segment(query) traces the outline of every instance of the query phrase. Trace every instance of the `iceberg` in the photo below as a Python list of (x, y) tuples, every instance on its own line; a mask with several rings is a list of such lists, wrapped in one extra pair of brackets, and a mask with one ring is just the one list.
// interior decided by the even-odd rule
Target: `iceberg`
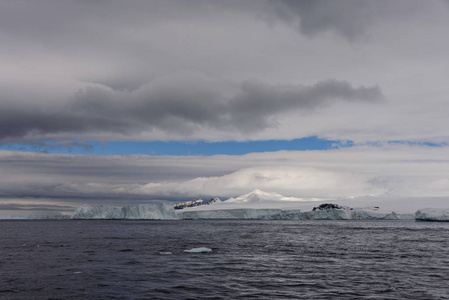
[(401, 215), (394, 212), (395, 211), (389, 212), (381, 212), (369, 209), (358, 209), (354, 208), (352, 212), (352, 218), (358, 220), (398, 220), (413, 219), (413, 215)]
[(72, 219), (123, 219), (123, 211), (121, 207), (114, 207), (114, 206), (99, 204), (101, 205), (94, 205), (84, 204), (77, 208), (72, 216)]
[(327, 204), (322, 204), (318, 207), (314, 207), (312, 211), (303, 213), (303, 219), (308, 220), (391, 220), (410, 219), (410, 216), (406, 215), (402, 216), (393, 212), (384, 212), (378, 211), (378, 208), (352, 208), (335, 204), (329, 203), (325, 203)]
[(163, 220), (169, 220), (178, 219), (174, 211), (172, 203), (168, 202), (159, 201), (157, 202), (121, 207), (117, 207), (113, 206), (100, 204), (101, 205), (92, 205), (84, 204), (76, 209), (71, 219), (134, 219), (132, 220), (140, 219)]
[[(298, 198), (285, 197), (276, 193), (269, 193), (258, 190), (254, 190), (250, 193), (223, 201), (213, 197), (208, 203), (214, 205), (197, 205), (198, 199), (193, 206), (186, 202), (175, 204), (165, 201), (154, 201), (150, 203), (120, 207), (105, 205), (89, 205), (85, 204), (76, 209), (71, 219), (120, 219), (143, 220), (165, 220), (188, 219), (240, 219), (263, 220), (399, 220), (414, 219), (416, 215), (398, 214), (393, 211), (380, 211), (378, 207), (364, 207), (354, 208), (332, 203), (323, 203), (316, 207), (316, 201), (304, 201)], [(311, 211), (302, 212), (302, 210), (309, 210), (313, 207)], [(179, 208), (175, 209), (177, 204)]]
[(184, 252), (189, 253), (208, 253), (212, 252), (212, 249), (204, 247), (199, 247), (201, 248), (193, 248), (188, 250), (184, 250)]
[(123, 209), (124, 216), (122, 217), (125, 219), (142, 219), (165, 220), (169, 220), (178, 219), (178, 218), (175, 212), (172, 204), (168, 202), (154, 202), (146, 204), (140, 204), (132, 206), (125, 206)]
[(349, 220), (353, 219), (353, 217), (352, 212), (350, 208), (344, 207), (346, 208), (334, 208), (323, 210), (316, 210), (308, 212), (304, 212), (303, 215), (303, 219), (306, 220)]
[(415, 216), (415, 220), (422, 221), (434, 221), (449, 222), (449, 209), (437, 208), (425, 208), (417, 211), (416, 210)]
[(301, 219), (300, 212), (299, 210), (292, 210), (284, 211), (280, 209), (247, 209), (244, 208), (240, 209), (230, 209), (208, 210), (198, 210), (180, 211), (176, 213), (180, 219), (245, 219), (268, 220), (293, 219)]

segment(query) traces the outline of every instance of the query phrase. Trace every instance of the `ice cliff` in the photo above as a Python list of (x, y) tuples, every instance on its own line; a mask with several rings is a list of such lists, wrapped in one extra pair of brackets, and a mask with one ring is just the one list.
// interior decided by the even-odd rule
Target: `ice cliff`
[(314, 207), (312, 211), (303, 213), (303, 219), (308, 220), (390, 220), (409, 219), (412, 217), (405, 215), (400, 215), (393, 212), (384, 212), (378, 211), (378, 208), (352, 208), (344, 206), (340, 206), (335, 204), (323, 204), (317, 207)]
[(270, 209), (221, 209), (219, 210), (204, 210), (178, 211), (177, 214), (180, 219), (247, 219), (270, 220), (293, 219), (301, 219), (301, 214), (299, 210), (292, 210)]
[(275, 209), (226, 209), (177, 211), (177, 214), (180, 219), (247, 219), (270, 220), (388, 220), (413, 219), (413, 216), (395, 214), (395, 212), (380, 212), (374, 209), (364, 208), (366, 209), (357, 209), (346, 207), (331, 207), (326, 209), (317, 209), (307, 212), (302, 212), (298, 209), (289, 210)]
[(165, 219), (163, 220), (170, 219), (178, 219), (174, 211), (172, 203), (166, 202), (154, 202), (152, 203), (144, 204), (140, 204), (133, 206), (126, 206), (123, 208), (124, 214), (124, 219)]
[(142, 219), (167, 220), (178, 219), (174, 211), (172, 203), (159, 201), (161, 202), (153, 202), (145, 204), (134, 205), (132, 206), (118, 207), (107, 205), (91, 205), (85, 204), (76, 209), (74, 214), (72, 215), (72, 219)]
[(449, 222), (449, 209), (435, 208), (426, 208), (418, 210), (415, 214), (415, 220), (422, 221), (440, 221)]
[[(353, 208), (331, 203), (325, 203), (313, 208), (313, 210), (304, 212), (297, 206), (304, 202), (297, 198), (284, 197), (276, 193), (269, 193), (258, 190), (254, 190), (250, 193), (223, 201), (212, 201), (213, 205), (194, 205), (190, 207), (184, 205), (183, 209), (175, 209), (173, 203), (161, 201), (131, 206), (117, 207), (106, 205), (82, 205), (77, 209), (72, 217), (74, 219), (185, 219), (244, 219), (267, 220), (387, 220), (414, 219), (414, 215), (401, 215), (391, 211), (380, 211), (378, 207)], [(310, 210), (311, 206), (304, 209)]]

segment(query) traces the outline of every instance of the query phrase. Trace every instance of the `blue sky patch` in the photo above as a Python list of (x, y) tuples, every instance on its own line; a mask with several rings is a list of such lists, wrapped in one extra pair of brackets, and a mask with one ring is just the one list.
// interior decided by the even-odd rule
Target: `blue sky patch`
[(294, 150), (298, 151), (315, 150), (327, 150), (345, 146), (353, 146), (352, 142), (321, 139), (317, 137), (309, 137), (293, 140), (275, 140), (238, 142), (234, 141), (218, 142), (195, 141), (197, 142), (170, 141), (166, 142), (162, 141), (143, 142), (135, 141), (119, 141), (103, 143), (91, 141), (49, 142), (32, 145), (21, 145), (17, 144), (0, 146), (0, 149), (7, 150), (34, 152), (61, 153), (84, 154), (109, 155), (126, 155), (135, 154), (158, 155), (178, 155), (182, 156), (197, 155), (203, 155), (207, 156), (220, 154), (231, 155), (241, 155), (256, 152), (270, 152), (284, 150)]

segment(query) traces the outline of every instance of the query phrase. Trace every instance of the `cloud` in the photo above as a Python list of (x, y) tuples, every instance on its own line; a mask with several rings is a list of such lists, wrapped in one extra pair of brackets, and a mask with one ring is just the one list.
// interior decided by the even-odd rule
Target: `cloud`
[[(277, 167), (261, 167), (242, 169), (232, 173), (221, 176), (213, 177), (200, 177), (190, 180), (178, 183), (163, 182), (161, 183), (151, 183), (131, 189), (129, 192), (133, 194), (190, 196), (194, 197), (199, 195), (204, 196), (218, 195), (233, 196), (243, 194), (251, 190), (260, 188), (264, 190), (272, 191), (276, 191), (282, 194), (290, 195), (294, 194), (303, 197), (335, 197), (353, 195), (365, 195), (375, 192), (360, 176), (343, 172), (334, 172), (326, 170), (309, 168), (279, 166)], [(376, 193), (381, 192), (378, 189)]]
[(384, 5), (384, 1), (373, 2), (352, 0), (334, 1), (310, 1), (304, 0), (298, 1), (282, 0), (283, 7), (279, 5), (279, 15), (285, 20), (290, 23), (294, 23), (299, 16), (299, 24), (298, 28), (301, 33), (309, 36), (313, 36), (324, 31), (333, 30), (347, 39), (352, 40), (365, 33), (365, 31), (372, 22), (376, 12), (373, 6)]
[(299, 85), (272, 85), (255, 81), (244, 81), (234, 95), (227, 98), (222, 91), (221, 83), (193, 73), (186, 73), (154, 81), (133, 91), (120, 91), (98, 86), (94, 86), (79, 90), (63, 105), (47, 107), (46, 102), (24, 110), (12, 104), (4, 108), (0, 113), (0, 139), (9, 140), (32, 139), (36, 140), (48, 138), (50, 134), (81, 134), (88, 132), (101, 132), (125, 135), (141, 132), (150, 132), (155, 129), (174, 134), (187, 136), (202, 128), (229, 131), (237, 129), (241, 132), (257, 132), (276, 125), (276, 120), (279, 114), (288, 111), (310, 111), (340, 101), (368, 103), (376, 103), (384, 98), (379, 87), (354, 87), (346, 81), (330, 80), (322, 81), (309, 86)]
[(14, 198), (18, 204), (33, 197), (38, 204), (40, 199), (59, 199), (58, 205), (82, 203), (141, 203), (151, 199), (183, 200), (198, 196), (206, 197), (219, 196), (224, 198), (241, 195), (256, 188), (295, 197), (341, 197), (373, 195), (378, 196), (400, 197), (430, 196), (449, 197), (448, 179), (449, 167), (447, 160), (447, 147), (432, 147), (400, 144), (385, 146), (360, 146), (322, 151), (283, 151), (268, 153), (256, 153), (238, 156), (217, 155), (208, 157), (194, 156), (189, 157), (132, 155), (128, 156), (111, 156), (46, 154), (0, 151), (0, 176), (4, 179), (0, 183), (1, 198), (6, 199)]
[[(0, 73), (0, 142), (24, 144), (81, 140), (117, 141), (122, 140), (239, 140), (295, 139), (312, 135), (342, 139), (353, 139), (357, 142), (413, 139), (418, 140), (447, 141), (447, 93), (446, 74), (449, 43), (441, 38), (447, 32), (449, 17), (446, 1), (358, 1), (352, 0), (320, 1), (202, 1), (134, 1), (132, 5), (124, 5), (122, 1), (67, 1), (64, 5), (54, 0), (0, 3), (0, 55), (2, 62)], [(385, 98), (383, 105), (363, 105)]]
[(390, 1), (386, 0), (370, 1), (346, 0), (329, 1), (325, 0), (282, 0), (280, 1), (272, 1), (278, 17), (289, 24), (296, 27), (301, 34), (311, 37), (331, 31), (350, 41), (360, 40), (374, 24), (384, 21), (387, 17), (396, 17), (404, 10), (411, 11), (416, 9), (419, 4), (417, 1)]

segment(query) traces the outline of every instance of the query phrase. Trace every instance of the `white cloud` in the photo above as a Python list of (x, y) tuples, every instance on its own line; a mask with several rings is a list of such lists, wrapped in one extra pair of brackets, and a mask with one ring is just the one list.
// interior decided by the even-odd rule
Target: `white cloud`
[(386, 145), (382, 147), (372, 147), (364, 146), (323, 151), (284, 151), (268, 153), (256, 153), (239, 156), (191, 156), (187, 157), (165, 156), (160, 157), (146, 156), (108, 156), (39, 154), (19, 153), (0, 151), (1, 176), (5, 179), (0, 183), (3, 198), (10, 197), (46, 197), (86, 199), (93, 201), (107, 200), (134, 201), (146, 199), (183, 199), (201, 196), (217, 196), (226, 197), (237, 196), (256, 188), (293, 197), (339, 197), (372, 195), (383, 196), (449, 196), (448, 175), (447, 147), (435, 147), (400, 145)]
[(251, 190), (258, 189), (270, 191), (275, 191), (285, 195), (294, 195), (308, 198), (319, 197), (339, 197), (370, 194), (384, 192), (382, 189), (375, 189), (368, 184), (364, 178), (348, 172), (338, 172), (308, 168), (279, 166), (280, 167), (261, 167), (242, 169), (232, 173), (221, 176), (205, 177), (199, 177), (191, 180), (175, 183), (171, 182), (151, 183), (139, 187), (130, 191), (132, 193), (152, 195), (164, 194), (168, 195), (172, 194), (181, 196), (183, 195), (193, 197), (200, 195), (224, 195), (228, 197), (243, 194)]

